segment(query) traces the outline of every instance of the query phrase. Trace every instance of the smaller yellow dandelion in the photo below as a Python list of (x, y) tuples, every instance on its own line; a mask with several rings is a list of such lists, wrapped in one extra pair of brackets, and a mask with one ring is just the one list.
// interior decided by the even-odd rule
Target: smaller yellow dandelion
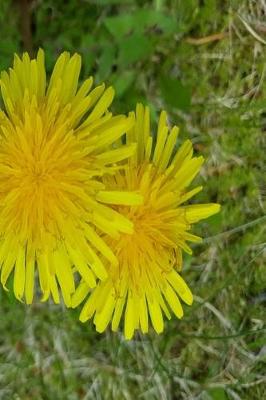
[(142, 200), (138, 194), (106, 191), (101, 176), (115, 173), (116, 168), (114, 164), (134, 154), (135, 144), (116, 148), (112, 145), (132, 126), (132, 119), (124, 116), (113, 116), (108, 110), (115, 94), (112, 87), (106, 89), (103, 84), (92, 89), (93, 79), (89, 78), (78, 87), (79, 76), (81, 67), (81, 57), (77, 54), (71, 56), (66, 51), (60, 55), (55, 65), (50, 79), (47, 84), (44, 59), (44, 52), (40, 49), (36, 59), (31, 60), (27, 52), (20, 58), (15, 55), (14, 66), (7, 72), (2, 72), (0, 84), (5, 110), (0, 111), (0, 257), (1, 283), (5, 289), (7, 281), (14, 270), (13, 290), (17, 299), (21, 300), (25, 299), (28, 304), (32, 302), (34, 291), (34, 276), (37, 269), (43, 301), (51, 296), (57, 304), (60, 300), (58, 286), (60, 287), (65, 305), (71, 306), (71, 294), (75, 291), (74, 271), (77, 270), (90, 287), (95, 287), (97, 279), (104, 279), (108, 276), (99, 253), (112, 264), (117, 264), (116, 256), (96, 231), (115, 236), (120, 232), (133, 232), (133, 224), (108, 205), (113, 204), (139, 204)]
[(179, 273), (182, 266), (182, 251), (192, 254), (187, 242), (198, 242), (202, 239), (189, 232), (193, 224), (218, 212), (221, 207), (217, 204), (207, 204), (187, 205), (183, 204), (201, 190), (201, 185), (188, 191), (188, 187), (201, 168), (203, 157), (193, 157), (192, 143), (187, 139), (176, 152), (176, 143), (179, 129), (175, 126), (169, 130), (166, 113), (163, 111), (160, 116), (156, 140), (150, 134), (149, 108), (138, 105), (135, 113), (130, 116), (135, 118), (135, 125), (126, 135), (127, 146), (137, 142), (137, 150), (134, 156), (128, 159), (124, 171), (118, 171), (114, 177), (105, 178), (106, 187), (119, 190), (138, 191), (143, 197), (143, 204), (131, 206), (115, 206), (116, 210), (134, 223), (134, 233), (121, 233), (119, 239), (106, 238), (108, 243), (118, 260), (118, 265), (107, 265), (108, 279), (98, 284), (91, 292), (86, 282), (82, 281), (72, 298), (72, 306), (76, 307), (90, 294), (80, 314), (80, 319), (83, 323), (92, 317), (98, 332), (103, 332), (111, 321), (112, 331), (117, 331), (121, 319), (124, 313), (124, 331), (126, 339), (132, 338), (134, 331), (139, 329), (144, 333), (148, 333), (149, 317), (156, 332), (161, 333), (164, 328), (163, 314), (170, 320), (172, 311), (179, 319), (183, 316), (183, 311), (179, 298), (191, 306), (193, 299), (192, 293)]

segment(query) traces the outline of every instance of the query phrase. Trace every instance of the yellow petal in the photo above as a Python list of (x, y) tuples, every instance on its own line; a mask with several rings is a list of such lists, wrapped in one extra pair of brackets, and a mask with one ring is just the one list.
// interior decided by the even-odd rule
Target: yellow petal
[(145, 295), (141, 297), (139, 304), (139, 310), (140, 322), (140, 326), (142, 333), (147, 333), (148, 331), (148, 315), (147, 304)]
[(99, 201), (107, 204), (126, 205), (139, 205), (143, 203), (143, 198), (140, 194), (132, 192), (114, 191), (101, 191), (97, 193), (96, 199)]
[(124, 332), (125, 338), (128, 340), (130, 340), (133, 336), (135, 328), (135, 306), (134, 304), (132, 295), (128, 294), (126, 310), (125, 311), (125, 315)]
[(164, 325), (162, 316), (161, 307), (153, 295), (153, 298), (151, 298), (148, 294), (147, 297), (148, 304), (149, 310), (149, 312), (153, 326), (155, 330), (158, 334), (162, 332), (164, 328)]
[(174, 270), (172, 271), (166, 275), (166, 277), (169, 283), (170, 283), (181, 298), (186, 304), (191, 305), (193, 301), (193, 296), (189, 288), (181, 276)]
[(81, 304), (84, 300), (90, 291), (88, 284), (84, 281), (80, 283), (72, 297), (71, 302), (72, 308), (75, 308)]
[(211, 203), (207, 204), (200, 204), (185, 206), (183, 208), (185, 211), (185, 216), (189, 224), (190, 223), (194, 223), (207, 218), (219, 212), (221, 208), (219, 204)]
[(26, 268), (25, 289), (25, 294), (26, 304), (31, 304), (33, 299), (34, 287), (34, 283), (35, 263), (35, 253), (31, 243), (28, 242), (27, 246), (26, 263)]
[(25, 279), (25, 248), (21, 246), (19, 246), (18, 252), (16, 260), (15, 270), (14, 279), (14, 291), (15, 297), (20, 301), (24, 293)]
[(176, 294), (169, 284), (164, 288), (163, 293), (169, 305), (174, 313), (178, 318), (182, 318), (183, 316), (183, 310), (179, 300)]
[(121, 318), (126, 299), (126, 292), (125, 294), (117, 299), (115, 306), (114, 313), (112, 321), (112, 329), (113, 331), (117, 331)]
[(104, 306), (101, 311), (95, 314), (94, 321), (96, 328), (97, 332), (101, 333), (105, 330), (111, 319), (115, 305), (115, 301), (114, 290), (110, 289), (105, 299), (105, 303)]
[(55, 304), (59, 304), (60, 302), (59, 293), (57, 284), (56, 279), (54, 275), (50, 275), (49, 279), (50, 281), (50, 288), (53, 300), (54, 300)]

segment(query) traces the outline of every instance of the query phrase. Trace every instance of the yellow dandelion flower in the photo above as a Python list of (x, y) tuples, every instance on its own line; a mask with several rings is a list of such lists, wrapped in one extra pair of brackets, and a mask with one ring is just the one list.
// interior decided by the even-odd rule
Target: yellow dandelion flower
[(106, 90), (103, 84), (92, 89), (93, 79), (89, 78), (78, 88), (78, 83), (81, 66), (81, 57), (76, 54), (71, 57), (67, 51), (60, 55), (54, 67), (50, 80), (47, 85), (44, 58), (44, 52), (40, 49), (36, 59), (31, 60), (27, 52), (20, 58), (15, 55), (13, 68), (1, 73), (1, 91), (5, 110), (0, 112), (0, 250), (1, 284), (5, 287), (10, 274), (14, 271), (13, 287), (15, 296), (20, 300), (25, 297), (26, 303), (31, 303), (33, 298), (35, 269), (38, 274), (44, 301), (51, 295), (55, 302), (59, 302), (58, 284), (61, 289), (65, 305), (70, 305), (70, 298), (75, 289), (73, 271), (77, 270), (90, 287), (95, 287), (97, 278), (105, 279), (107, 275), (104, 265), (98, 254), (100, 253), (113, 265), (118, 264), (115, 255), (95, 230), (117, 237), (119, 232), (130, 234), (134, 225), (108, 204), (116, 204), (117, 198), (124, 204), (139, 204), (141, 199), (140, 195), (106, 190), (99, 178), (106, 174), (114, 174), (116, 169), (115, 163), (119, 162), (133, 154), (135, 147), (134, 143), (118, 148), (112, 146), (132, 125), (132, 119), (124, 116), (112, 116), (108, 109), (113, 99), (114, 91), (111, 87)]
[[(179, 273), (182, 265), (182, 250), (190, 254), (191, 250), (187, 242), (197, 242), (202, 239), (188, 232), (193, 224), (218, 212), (221, 207), (217, 204), (182, 205), (203, 188), (199, 186), (188, 191), (188, 187), (201, 168), (203, 157), (193, 157), (192, 143), (187, 139), (177, 152), (175, 148), (179, 129), (175, 126), (169, 131), (166, 114), (163, 110), (160, 116), (156, 140), (150, 135), (149, 108), (137, 105), (135, 125), (127, 134), (127, 145), (137, 142), (137, 152), (128, 161), (124, 172), (118, 171), (114, 177), (108, 178), (107, 186), (118, 190), (139, 191), (144, 199), (143, 204), (134, 206), (116, 206), (115, 209), (134, 223), (134, 234), (122, 233), (119, 239), (108, 238), (108, 243), (113, 250), (119, 262), (118, 265), (108, 265), (108, 279), (98, 284), (91, 292), (80, 314), (80, 320), (83, 322), (93, 317), (97, 332), (103, 332), (111, 321), (112, 331), (117, 331), (121, 318), (124, 313), (124, 332), (127, 339), (132, 338), (135, 330), (139, 329), (144, 333), (148, 332), (149, 318), (156, 332), (161, 333), (164, 328), (163, 314), (170, 320), (171, 311), (180, 319), (184, 314), (179, 298), (190, 306), (193, 300), (192, 293)], [(84, 300), (90, 291), (86, 282), (81, 282), (72, 298), (72, 306), (76, 307)]]

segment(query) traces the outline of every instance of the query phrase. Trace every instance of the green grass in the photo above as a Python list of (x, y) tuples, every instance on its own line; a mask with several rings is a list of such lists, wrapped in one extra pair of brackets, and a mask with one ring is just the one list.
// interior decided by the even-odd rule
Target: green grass
[[(197, 201), (217, 201), (223, 205), (221, 213), (198, 226), (196, 231), (206, 238), (203, 243), (194, 247), (193, 257), (185, 257), (183, 275), (192, 288), (195, 298), (194, 306), (185, 308), (185, 316), (182, 321), (171, 319), (162, 335), (137, 336), (132, 342), (125, 342), (121, 333), (96, 334), (91, 324), (82, 325), (78, 321), (78, 310), (65, 310), (60, 306), (35, 303), (32, 308), (16, 302), (10, 293), (1, 291), (0, 350), (0, 399), (47, 400), (109, 399), (182, 400), (261, 400), (266, 398), (266, 359), (265, 294), (266, 281), (265, 262), (265, 139), (266, 49), (265, 0), (239, 0), (191, 0), (123, 1), (109, 0), (85, 1), (42, 0), (32, 2), (32, 46), (35, 51), (40, 46), (46, 50), (47, 66), (50, 72), (57, 55), (64, 49), (83, 54), (82, 77), (93, 74), (97, 83), (104, 80), (116, 88), (117, 97), (112, 110), (119, 112), (129, 112), (139, 100), (151, 105), (154, 123), (161, 108), (168, 109), (171, 122), (181, 126), (180, 140), (191, 137), (197, 151), (207, 158), (198, 182), (204, 183), (205, 191), (197, 197)], [(0, 68), (6, 68), (10, 65), (14, 51), (21, 52), (23, 47), (19, 28), (20, 12), (9, 0), (0, 3)], [(227, 33), (219, 41), (207, 37), (217, 33)], [(205, 38), (205, 45), (190, 39)]]

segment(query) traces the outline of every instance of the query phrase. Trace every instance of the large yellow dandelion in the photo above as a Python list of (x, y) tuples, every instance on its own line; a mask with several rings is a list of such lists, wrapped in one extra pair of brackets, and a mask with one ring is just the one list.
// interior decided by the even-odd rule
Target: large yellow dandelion
[(78, 305), (90, 294), (80, 314), (80, 320), (84, 322), (93, 317), (97, 332), (103, 332), (111, 321), (112, 330), (116, 331), (124, 314), (124, 332), (127, 339), (132, 338), (135, 330), (139, 329), (144, 333), (148, 332), (149, 318), (156, 332), (161, 333), (164, 328), (163, 315), (170, 319), (172, 311), (179, 319), (183, 316), (183, 311), (179, 298), (189, 305), (193, 302), (192, 293), (179, 273), (182, 266), (182, 250), (190, 254), (191, 250), (187, 242), (197, 242), (202, 240), (188, 231), (193, 224), (218, 212), (221, 207), (217, 204), (184, 205), (184, 203), (201, 190), (201, 185), (188, 191), (188, 187), (201, 168), (203, 157), (193, 157), (192, 143), (188, 140), (183, 143), (177, 152), (175, 148), (179, 129), (174, 127), (169, 131), (166, 113), (161, 112), (156, 140), (150, 135), (149, 108), (138, 105), (136, 110), (135, 125), (126, 135), (127, 146), (137, 143), (137, 150), (134, 156), (129, 159), (124, 170), (117, 171), (116, 175), (107, 179), (107, 186), (118, 190), (137, 191), (144, 197), (143, 205), (123, 206), (115, 206), (115, 210), (134, 223), (134, 233), (121, 233), (119, 239), (107, 238), (108, 243), (118, 260), (118, 264), (107, 264), (108, 279), (100, 283), (91, 292), (86, 282), (82, 282), (73, 297), (73, 308)]
[(67, 52), (61, 54), (55, 65), (49, 82), (47, 84), (43, 51), (40, 49), (36, 59), (31, 59), (26, 52), (22, 58), (15, 56), (13, 68), (1, 73), (1, 91), (5, 110), (0, 111), (0, 250), (1, 282), (5, 288), (9, 277), (13, 274), (13, 287), (16, 298), (32, 303), (34, 291), (34, 275), (37, 270), (43, 300), (47, 299), (51, 294), (55, 302), (59, 302), (59, 285), (66, 305), (70, 306), (70, 298), (75, 289), (73, 272), (77, 270), (89, 287), (95, 287), (97, 279), (105, 279), (107, 274), (99, 253), (112, 265), (117, 265), (116, 257), (96, 231), (117, 237), (119, 233), (131, 234), (133, 224), (108, 204), (137, 204), (142, 200), (138, 194), (115, 191), (111, 188), (107, 191), (100, 180), (101, 176), (115, 173), (117, 163), (133, 154), (135, 147), (133, 143), (117, 148), (113, 145), (132, 125), (132, 117), (114, 116), (107, 110), (113, 99), (114, 91), (111, 87), (106, 90), (103, 84), (92, 89), (93, 79), (89, 78), (78, 88), (78, 83), (81, 66), (81, 57), (76, 54), (71, 57)]

